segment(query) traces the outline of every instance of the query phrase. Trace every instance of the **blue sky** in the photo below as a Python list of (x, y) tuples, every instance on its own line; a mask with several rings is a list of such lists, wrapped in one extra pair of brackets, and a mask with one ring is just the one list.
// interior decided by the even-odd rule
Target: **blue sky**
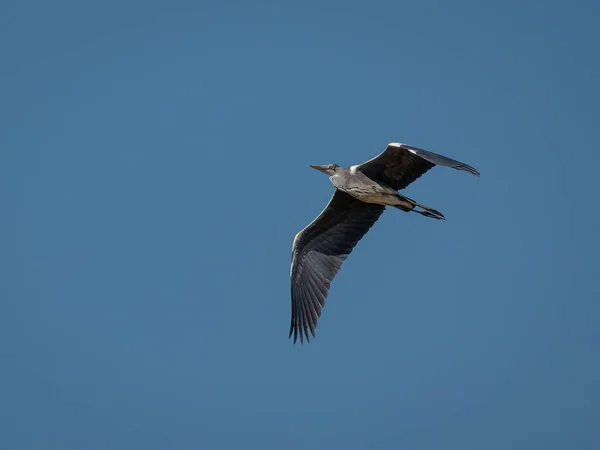
[[(600, 112), (598, 2), (200, 2), (11, 2), (4, 3), (0, 20), (0, 208), (0, 358), (0, 448), (13, 450), (174, 449), (594, 449), (598, 448), (600, 307), (597, 128)], [(287, 339), (290, 312), (289, 267), (292, 238), (322, 210), (334, 187), (308, 164), (356, 164), (375, 156), (390, 141), (404, 142), (452, 157), (478, 168), (481, 178), (437, 167), (405, 190), (407, 195), (446, 214), (444, 222), (389, 210), (356, 248), (333, 284), (314, 342), (300, 347)]]

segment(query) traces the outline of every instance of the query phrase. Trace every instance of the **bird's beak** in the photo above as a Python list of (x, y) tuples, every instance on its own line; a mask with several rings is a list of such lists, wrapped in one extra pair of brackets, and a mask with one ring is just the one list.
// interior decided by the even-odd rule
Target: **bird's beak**
[(318, 165), (310, 165), (311, 168), (318, 170), (324, 173), (328, 174), (328, 170), (329, 170), (328, 166)]

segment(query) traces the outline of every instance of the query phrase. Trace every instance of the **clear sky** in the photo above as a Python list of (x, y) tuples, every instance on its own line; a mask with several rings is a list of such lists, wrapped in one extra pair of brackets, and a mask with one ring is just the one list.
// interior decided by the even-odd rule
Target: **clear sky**
[[(8, 450), (317, 449), (589, 450), (600, 448), (600, 361), (598, 130), (600, 113), (599, 2), (447, 1), (332, 2), (74, 1), (3, 1), (0, 16), (0, 359), (0, 448)], [(404, 142), (458, 159), (479, 169), (481, 177), (437, 167), (406, 189), (407, 195), (446, 214), (446, 222), (389, 209), (356, 248), (333, 283), (315, 338), (308, 346), (287, 340), (290, 316), (289, 264), (293, 237), (322, 210), (334, 190), (327, 178), (308, 164), (354, 165), (375, 156), (391, 141)]]

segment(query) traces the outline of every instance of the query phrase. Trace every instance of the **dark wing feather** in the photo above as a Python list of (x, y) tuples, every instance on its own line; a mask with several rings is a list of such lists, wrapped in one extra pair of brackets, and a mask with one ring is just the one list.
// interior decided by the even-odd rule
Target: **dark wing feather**
[(343, 192), (336, 190), (328, 204), (318, 217), (295, 237), (292, 250), (291, 283), (292, 314), (289, 337), (294, 333), (294, 344), (299, 336), (302, 343), (305, 337), (309, 342), (309, 331), (314, 338), (317, 321), (320, 316), (331, 283), (345, 260), (358, 242), (367, 232), (383, 213), (386, 206), (364, 203)]
[(374, 181), (385, 184), (397, 190), (400, 190), (405, 188), (429, 170), (436, 165), (450, 167), (459, 170), (465, 170), (475, 175), (479, 176), (479, 172), (472, 167), (460, 162), (435, 153), (404, 144), (390, 143), (384, 151), (374, 158), (364, 163), (357, 166), (357, 169)]

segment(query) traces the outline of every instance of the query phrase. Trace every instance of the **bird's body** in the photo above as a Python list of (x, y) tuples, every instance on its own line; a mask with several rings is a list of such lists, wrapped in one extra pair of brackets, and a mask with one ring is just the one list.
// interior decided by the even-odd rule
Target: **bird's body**
[(385, 185), (380, 184), (372, 180), (359, 170), (357, 165), (349, 168), (339, 167), (331, 177), (330, 175), (330, 180), (337, 189), (350, 195), (358, 200), (367, 203), (389, 206), (411, 208), (410, 203), (406, 201), (404, 197), (399, 195), (397, 191)]
[(340, 190), (363, 202), (376, 204), (387, 205), (397, 196), (397, 191), (385, 186), (381, 185), (370, 179), (361, 172), (357, 170), (357, 165), (350, 168), (338, 168), (332, 176), (330, 176), (330, 180), (335, 187)]
[(294, 333), (294, 343), (299, 335), (302, 343), (304, 338), (309, 339), (309, 331), (314, 336), (315, 328), (331, 283), (343, 263), (354, 247), (378, 219), (388, 205), (408, 212), (413, 211), (429, 218), (444, 219), (444, 214), (397, 193), (436, 165), (442, 165), (480, 175), (475, 169), (467, 165), (431, 152), (404, 144), (390, 143), (384, 152), (365, 163), (345, 168), (333, 164), (325, 166), (310, 165), (314, 168), (330, 175), (330, 180), (336, 189), (329, 203), (319, 216), (303, 230), (295, 236), (292, 249), (291, 280), (292, 314), (290, 336)]

